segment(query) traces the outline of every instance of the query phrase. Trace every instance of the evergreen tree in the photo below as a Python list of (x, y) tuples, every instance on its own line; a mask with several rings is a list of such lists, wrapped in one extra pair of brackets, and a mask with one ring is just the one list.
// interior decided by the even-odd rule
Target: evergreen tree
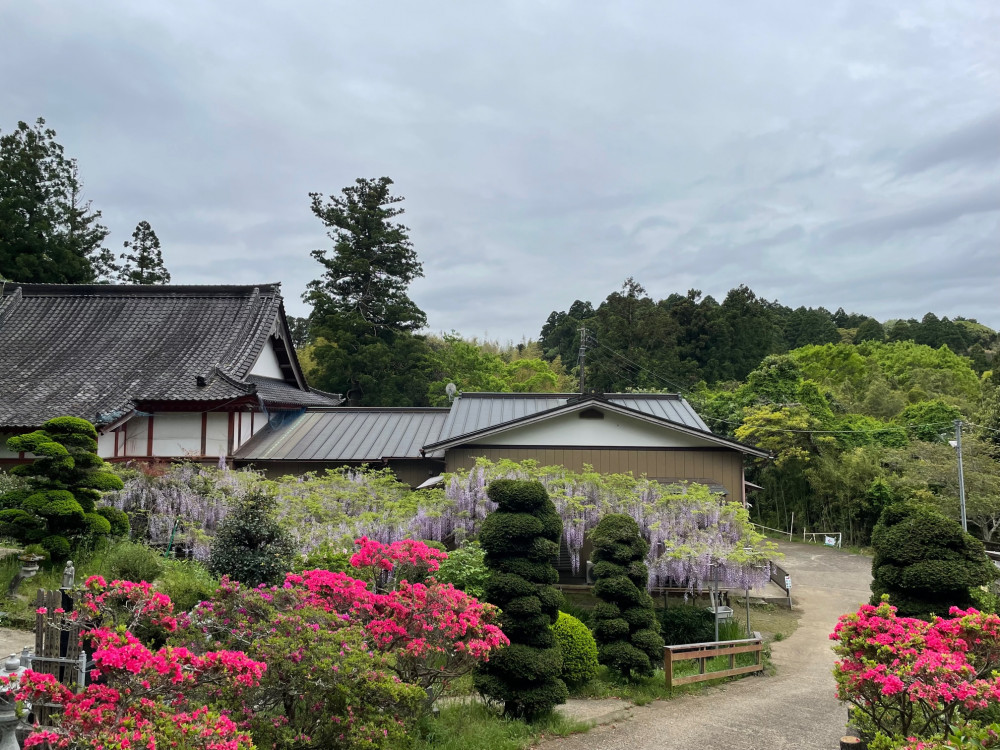
[(352, 402), (367, 405), (403, 405), (424, 403), (427, 380), (427, 345), (415, 332), (426, 325), (426, 316), (406, 294), (410, 283), (424, 274), (405, 226), (392, 220), (404, 212), (395, 205), (404, 199), (390, 194), (391, 179), (384, 177), (377, 179), (359, 179), (337, 196), (326, 198), (318, 193), (310, 193), (312, 212), (324, 223), (334, 244), (332, 256), (324, 250), (314, 250), (311, 255), (326, 268), (323, 277), (310, 283), (304, 299), (313, 305), (311, 336), (328, 342), (314, 348), (315, 376), (319, 388), (347, 394)]
[(101, 245), (109, 232), (99, 221), (101, 213), (92, 209), (90, 202), (83, 199), (76, 161), (66, 157), (62, 146), (55, 141), (56, 133), (40, 117), (33, 126), (20, 121), (14, 131), (0, 138), (0, 277), (27, 283), (91, 283), (111, 270), (113, 255)]
[(562, 667), (561, 654), (551, 626), (557, 621), (561, 595), (552, 585), (558, 577), (551, 560), (558, 551), (562, 522), (543, 485), (538, 482), (518, 480), (496, 480), (487, 487), (487, 494), (498, 506), (483, 522), (479, 538), (491, 576), (485, 585), (487, 601), (502, 608), (501, 627), (511, 642), (480, 667), (475, 676), (475, 686), (484, 696), (503, 703), (506, 717), (530, 718), (547, 713), (556, 705), (567, 701), (567, 688), (559, 677)]
[(227, 575), (248, 586), (278, 583), (291, 568), (295, 554), (295, 548), (289, 533), (274, 517), (276, 497), (259, 488), (254, 488), (245, 497), (235, 499), (229, 513), (220, 525), (212, 544), (208, 569), (217, 576)]
[(144, 285), (167, 284), (172, 280), (170, 274), (164, 266), (158, 238), (148, 221), (143, 220), (138, 223), (132, 235), (132, 240), (123, 242), (126, 252), (119, 255), (124, 264), (117, 268), (117, 280), (124, 284)]
[(867, 341), (874, 341), (881, 342), (885, 340), (885, 334), (884, 327), (875, 318), (867, 318), (858, 328), (854, 338), (854, 343), (857, 344)]
[(120, 512), (107, 508), (96, 509), (96, 502), (103, 492), (123, 489), (123, 483), (97, 454), (97, 433), (92, 424), (85, 420), (73, 417), (59, 417), (48, 421), (37, 431), (12, 437), (6, 443), (11, 451), (35, 454), (35, 462), (14, 466), (9, 473), (25, 478), (28, 486), (0, 495), (0, 534), (13, 537), (23, 542), (41, 542), (56, 559), (67, 557), (72, 546), (87, 536), (102, 536), (111, 533), (111, 518), (120, 524)]
[(872, 603), (878, 604), (883, 594), (888, 594), (890, 603), (898, 608), (898, 615), (928, 619), (933, 613), (946, 617), (951, 606), (966, 608), (972, 604), (970, 589), (988, 584), (998, 576), (998, 571), (986, 555), (982, 542), (963, 531), (959, 523), (932, 510), (910, 503), (897, 503), (885, 509), (872, 534), (873, 559), (872, 566)]
[(598, 658), (601, 663), (629, 678), (634, 675), (651, 676), (662, 659), (664, 642), (657, 630), (653, 599), (646, 590), (648, 570), (643, 560), (650, 546), (642, 537), (637, 523), (632, 517), (622, 514), (611, 514), (602, 518), (590, 536), (593, 546), (594, 576), (596, 580), (593, 593), (602, 601), (594, 609), (594, 632), (598, 645)]

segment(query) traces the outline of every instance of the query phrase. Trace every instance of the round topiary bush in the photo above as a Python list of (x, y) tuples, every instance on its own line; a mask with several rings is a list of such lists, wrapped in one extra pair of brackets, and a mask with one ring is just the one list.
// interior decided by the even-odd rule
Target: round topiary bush
[(41, 546), (47, 551), (52, 562), (61, 562), (66, 560), (70, 557), (71, 546), (69, 540), (62, 536), (56, 535), (52, 535), (45, 538), (41, 541)]
[(97, 508), (95, 512), (107, 520), (110, 527), (110, 534), (113, 536), (125, 536), (129, 534), (130, 530), (130, 521), (126, 512), (110, 506), (103, 506)]
[(973, 604), (970, 589), (988, 584), (998, 576), (997, 570), (985, 553), (983, 543), (964, 531), (958, 522), (932, 510), (912, 503), (898, 503), (885, 508), (872, 533), (872, 604), (878, 604), (883, 594), (888, 594), (890, 603), (897, 607), (898, 615), (928, 619), (934, 614), (946, 616), (951, 606), (967, 608)]
[(552, 627), (562, 658), (562, 669), (560, 677), (568, 686), (576, 687), (584, 684), (597, 676), (599, 664), (598, 659), (597, 644), (589, 628), (576, 617), (560, 611), (556, 622)]
[(489, 575), (484, 587), (486, 600), (502, 609), (501, 626), (512, 644), (491, 655), (490, 661), (478, 667), (474, 680), (475, 687), (486, 697), (504, 703), (505, 716), (530, 719), (548, 712), (556, 705), (565, 702), (569, 692), (559, 676), (562, 669), (561, 654), (551, 627), (557, 620), (561, 596), (551, 585), (559, 578), (552, 564), (562, 529), (561, 520), (543, 485), (538, 482), (515, 480), (496, 480), (488, 486), (487, 494), (498, 506), (483, 522), (479, 537)]
[(289, 534), (274, 517), (275, 498), (257, 486), (244, 497), (235, 501), (229, 513), (219, 527), (212, 544), (208, 569), (214, 575), (220, 577), (226, 575), (246, 585), (276, 584), (293, 568), (295, 553), (293, 542)]
[(629, 678), (635, 675), (651, 675), (663, 657), (663, 640), (659, 634), (652, 597), (646, 592), (647, 568), (643, 561), (648, 549), (635, 520), (624, 514), (611, 514), (603, 518), (589, 535), (593, 546), (593, 574), (595, 578), (594, 594), (603, 601), (593, 611), (594, 635), (598, 645), (598, 658), (601, 663)]

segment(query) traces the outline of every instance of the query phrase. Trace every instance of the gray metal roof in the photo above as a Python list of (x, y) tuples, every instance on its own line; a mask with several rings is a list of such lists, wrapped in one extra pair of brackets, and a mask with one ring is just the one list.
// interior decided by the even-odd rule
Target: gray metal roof
[(329, 411), (304, 413), (277, 430), (265, 430), (237, 452), (236, 458), (241, 460), (332, 461), (376, 461), (386, 458), (421, 458), (421, 446), (436, 441), (449, 412), (448, 408), (351, 408), (343, 407)]
[[(438, 441), (443, 441), (566, 405), (570, 399), (580, 399), (580, 394), (471, 393), (463, 393), (455, 399)], [(685, 399), (675, 394), (630, 394), (604, 394), (602, 398), (612, 403), (691, 428), (706, 432), (711, 432), (706, 424)]]

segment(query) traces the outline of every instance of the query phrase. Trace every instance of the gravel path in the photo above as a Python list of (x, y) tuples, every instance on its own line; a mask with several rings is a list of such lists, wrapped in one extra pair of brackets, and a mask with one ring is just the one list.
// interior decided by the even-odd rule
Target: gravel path
[(828, 637), (841, 614), (853, 610), (870, 596), (870, 559), (835, 549), (788, 543), (779, 545), (787, 557), (782, 564), (793, 578), (793, 602), (803, 613), (797, 629), (789, 639), (772, 644), (772, 659), (778, 669), (775, 677), (751, 677), (667, 701), (634, 708), (632, 721), (595, 728), (588, 733), (544, 742), (538, 747), (548, 750), (716, 750), (830, 750), (838, 747), (838, 740), (844, 733), (847, 710), (834, 696), (835, 684), (831, 673), (834, 660)]

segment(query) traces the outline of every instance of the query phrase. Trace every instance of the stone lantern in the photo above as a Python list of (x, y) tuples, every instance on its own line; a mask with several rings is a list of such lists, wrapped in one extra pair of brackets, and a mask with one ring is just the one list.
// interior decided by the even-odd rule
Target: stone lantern
[(18, 688), (20, 675), (28, 668), (21, 665), (21, 659), (17, 654), (12, 654), (5, 660), (2, 674), (8, 681), (0, 686), (0, 750), (19, 750), (19, 744), (16, 735), (16, 731), (19, 721), (16, 712), (16, 695)]

